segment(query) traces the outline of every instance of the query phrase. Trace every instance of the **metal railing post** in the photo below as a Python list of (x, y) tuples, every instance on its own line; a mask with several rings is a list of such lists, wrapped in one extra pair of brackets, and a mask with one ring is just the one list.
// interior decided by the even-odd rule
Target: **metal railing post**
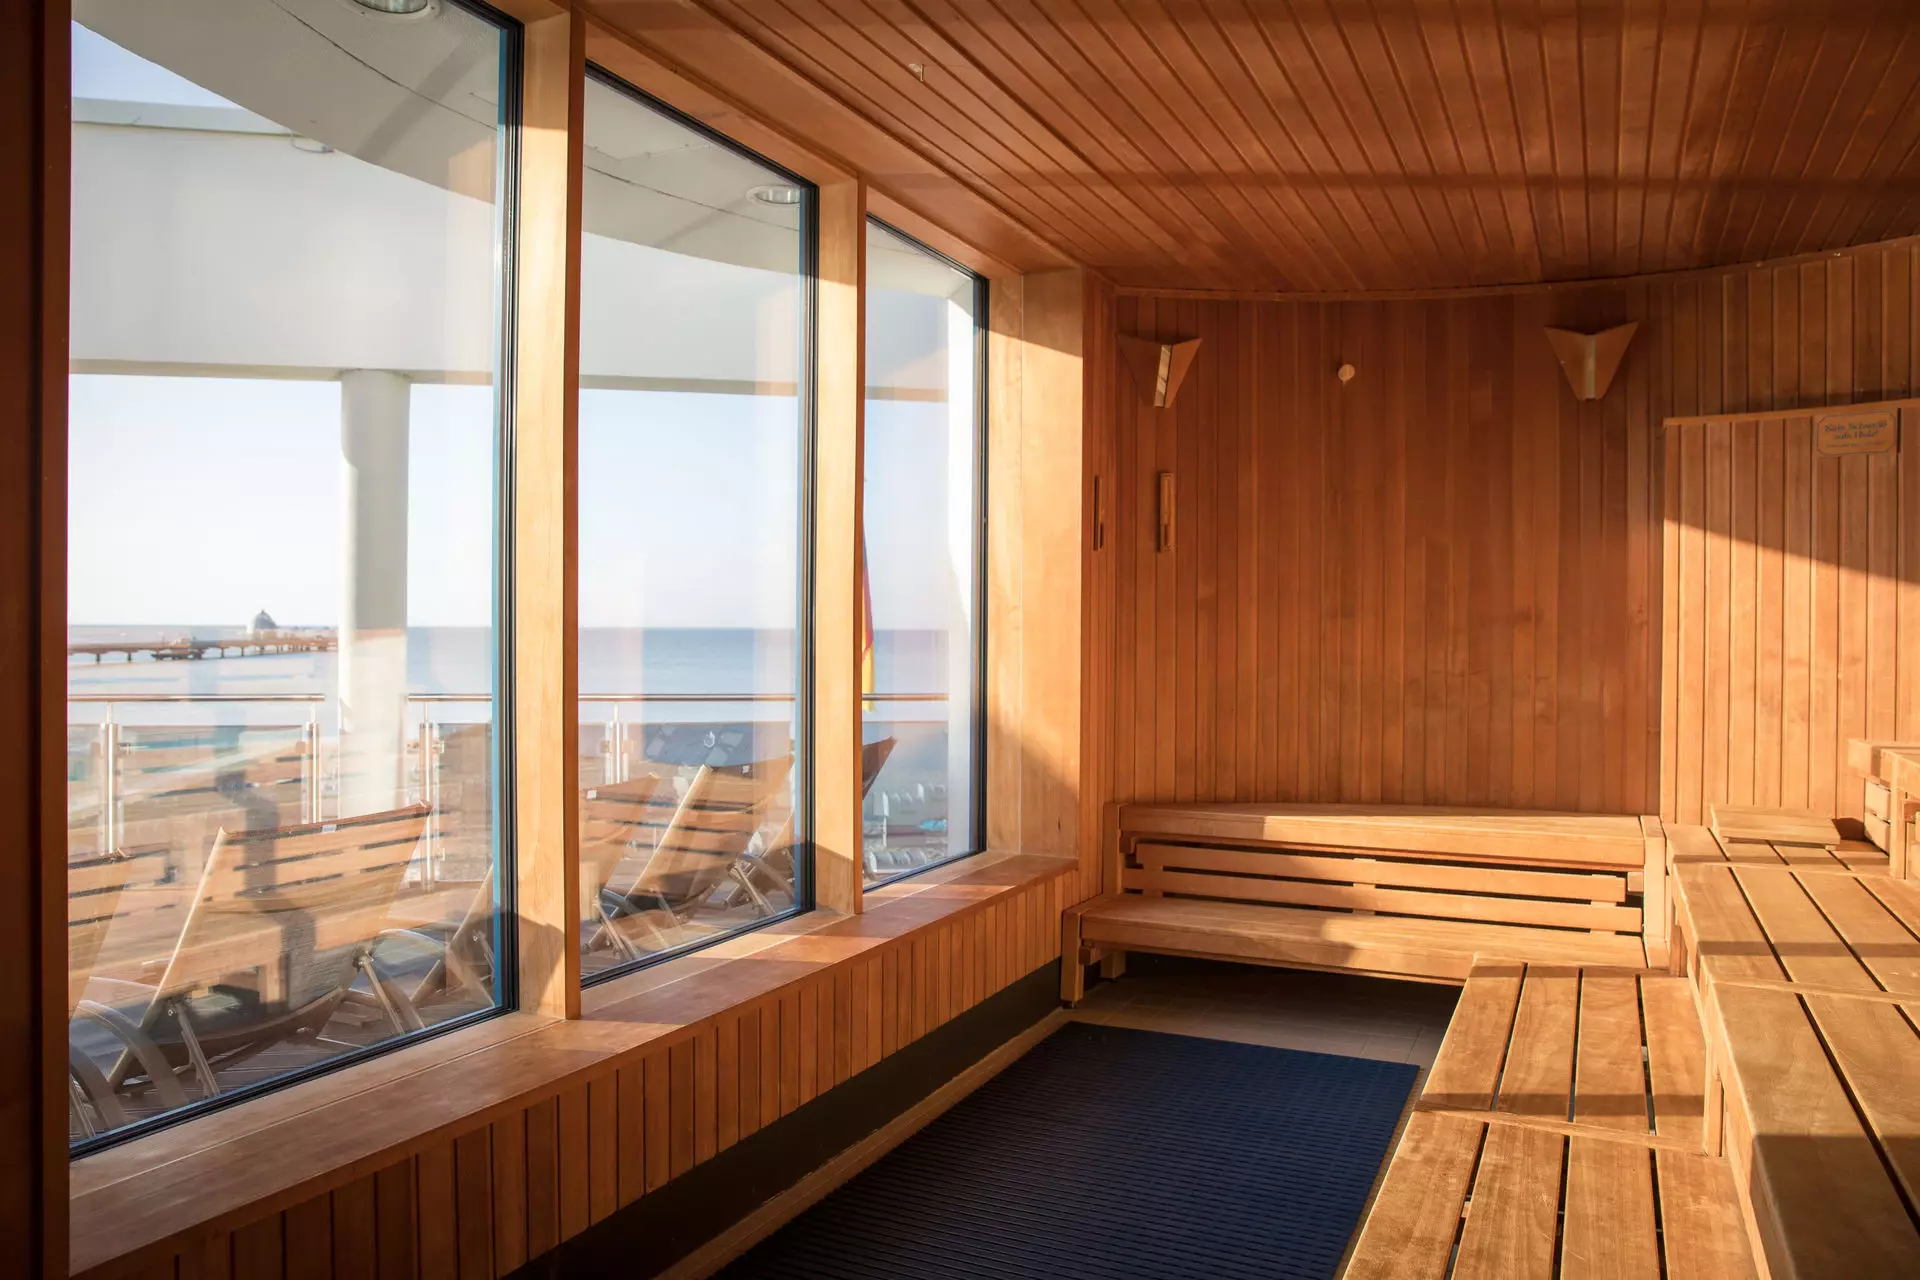
[(118, 739), (118, 726), (113, 717), (113, 703), (108, 703), (100, 729), (101, 767), (100, 842), (102, 856), (113, 856), (119, 852)]

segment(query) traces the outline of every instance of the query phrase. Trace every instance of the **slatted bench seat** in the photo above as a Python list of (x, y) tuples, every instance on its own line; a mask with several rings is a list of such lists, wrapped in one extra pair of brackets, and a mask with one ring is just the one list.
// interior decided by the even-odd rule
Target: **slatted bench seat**
[(1670, 870), (1689, 863), (1774, 867), (1787, 866), (1810, 871), (1826, 870), (1850, 874), (1887, 874), (1890, 865), (1886, 851), (1868, 842), (1835, 835), (1827, 843), (1811, 844), (1780, 839), (1777, 831), (1768, 838), (1718, 838), (1707, 828), (1676, 825), (1667, 829)]
[(1745, 1188), (1748, 1227), (1776, 1277), (1920, 1276), (1920, 1226), (1912, 1207), (1920, 1202), (1920, 1091), (1913, 1064), (1920, 1062), (1920, 886), (1882, 874), (1683, 859), (1713, 836), (1697, 829), (1675, 828), (1678, 953), (1705, 1013), (1708, 1066), (1706, 1114), (1709, 1146), (1722, 1145), (1735, 1176)]
[(1636, 968), (1665, 961), (1665, 836), (1658, 818), (1378, 806), (1230, 805), (1128, 805), (1109, 812), (1105, 874), (1108, 893), (1066, 913), (1062, 997), (1071, 1004), (1084, 994), (1084, 964), (1096, 955), (1108, 961), (1132, 950), (1445, 981), (1465, 981), (1477, 957)]
[(1702, 1031), (1687, 980), (1661, 972), (1482, 963), (1469, 977), (1441, 1048), (1354, 1248), (1347, 1280), (1440, 1280), (1444, 1277), (1695, 1277), (1701, 1280), (1742, 1280), (1755, 1274), (1731, 1170), (1702, 1147)]

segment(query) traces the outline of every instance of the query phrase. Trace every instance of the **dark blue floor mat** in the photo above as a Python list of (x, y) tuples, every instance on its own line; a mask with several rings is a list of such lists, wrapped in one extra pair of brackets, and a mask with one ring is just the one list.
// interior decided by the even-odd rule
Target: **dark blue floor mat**
[(1417, 1073), (1406, 1065), (1073, 1022), (1065, 1025), (953, 1109), (728, 1267), (721, 1276), (879, 1280), (1186, 1277), (1331, 1277), (1340, 1262)]

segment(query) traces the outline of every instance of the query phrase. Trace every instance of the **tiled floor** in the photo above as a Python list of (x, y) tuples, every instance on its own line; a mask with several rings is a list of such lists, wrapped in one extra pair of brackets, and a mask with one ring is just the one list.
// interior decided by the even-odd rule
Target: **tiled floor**
[(1392, 981), (1342, 974), (1258, 967), (1137, 954), (1128, 956), (1128, 972), (1119, 981), (1094, 984), (1072, 1016), (1093, 1022), (1311, 1051), (1412, 1063), (1425, 1071), (1431, 1067), (1457, 999), (1458, 989), (1447, 985)]

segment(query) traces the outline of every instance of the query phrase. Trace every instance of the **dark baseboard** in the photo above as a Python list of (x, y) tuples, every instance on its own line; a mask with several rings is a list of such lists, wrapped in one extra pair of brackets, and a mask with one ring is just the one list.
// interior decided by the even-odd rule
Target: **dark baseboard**
[(845, 1150), (894, 1120), (997, 1048), (1059, 1007), (1059, 964), (1049, 963), (963, 1014), (626, 1207), (512, 1273), (511, 1280), (564, 1280), (569, 1277), (651, 1277), (699, 1248)]

